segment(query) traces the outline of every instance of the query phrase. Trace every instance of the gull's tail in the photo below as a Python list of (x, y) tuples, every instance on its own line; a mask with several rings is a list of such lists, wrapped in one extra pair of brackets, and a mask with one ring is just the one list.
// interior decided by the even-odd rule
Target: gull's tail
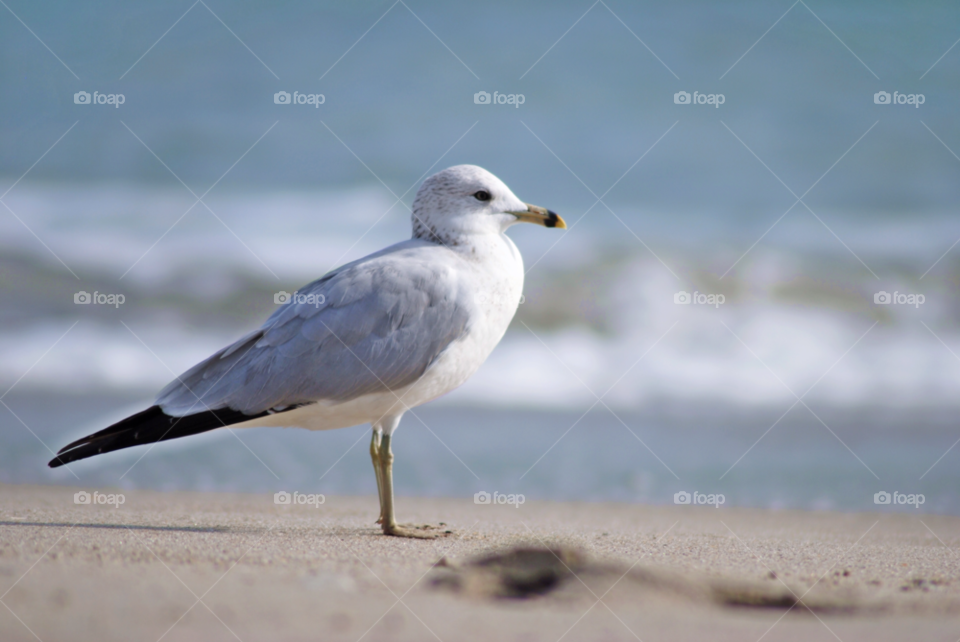
[(125, 448), (188, 436), (246, 421), (269, 414), (268, 412), (250, 415), (228, 408), (205, 411), (180, 417), (165, 414), (161, 408), (156, 405), (124, 419), (100, 431), (82, 438), (69, 444), (59, 451), (56, 457), (48, 463), (48, 467), (55, 468), (73, 461)]

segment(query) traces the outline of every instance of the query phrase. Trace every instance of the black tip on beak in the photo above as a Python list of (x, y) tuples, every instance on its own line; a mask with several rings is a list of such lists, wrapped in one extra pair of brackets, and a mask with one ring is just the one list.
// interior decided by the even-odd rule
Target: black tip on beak
[(562, 220), (554, 211), (548, 210), (547, 212), (548, 216), (544, 223), (545, 226), (549, 228), (553, 228), (557, 226), (558, 222)]

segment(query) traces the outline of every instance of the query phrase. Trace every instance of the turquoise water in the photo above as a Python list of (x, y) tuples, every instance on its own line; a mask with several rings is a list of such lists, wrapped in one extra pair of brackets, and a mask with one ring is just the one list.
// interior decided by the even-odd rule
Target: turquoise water
[[(896, 510), (960, 514), (956, 490), (959, 480), (955, 451), (938, 461), (955, 440), (953, 413), (840, 413), (814, 408), (829, 430), (807, 411), (795, 409), (767, 433), (786, 408), (747, 413), (729, 409), (649, 409), (646, 413), (558, 412), (426, 406), (405, 417), (394, 443), (396, 486), (399, 495), (462, 497), (467, 502), (479, 491), (524, 495), (528, 499), (611, 501), (672, 505), (675, 492), (725, 495), (724, 508), (740, 506), (855, 511)], [(175, 490), (245, 491), (267, 495), (283, 490), (330, 495), (375, 494), (375, 482), (368, 455), (369, 427), (358, 427), (320, 433), (297, 430), (258, 429), (213, 433), (105, 455), (51, 471), (44, 464), (50, 457), (42, 442), (54, 449), (85, 433), (133, 400), (120, 397), (61, 397), (56, 404), (35, 396), (13, 394), (5, 401), (37, 436), (8, 414), (0, 417), (6, 447), (0, 455), (0, 481)], [(877, 506), (874, 493), (924, 494), (923, 506)]]
[[(591, 3), (425, 3), (362, 2), (278, 3), (262, 6), (207, 3), (243, 43), (200, 4), (160, 39), (190, 5), (101, 3), (95, 11), (78, 3), (13, 3), (11, 7), (80, 79), (76, 78), (15, 19), (1, 23), (0, 176), (19, 177), (73, 122), (80, 122), (32, 172), (34, 178), (141, 181), (180, 185), (122, 124), (121, 120), (198, 194), (211, 185), (275, 122), (276, 126), (223, 180), (216, 190), (255, 185), (324, 187), (375, 183), (364, 162), (399, 195), (459, 140), (441, 163), (473, 162), (488, 167), (529, 198), (547, 199), (577, 219), (604, 192), (676, 122), (676, 126), (605, 199), (625, 220), (658, 235), (671, 229), (695, 236), (720, 229), (755, 240), (793, 201), (790, 193), (731, 135), (724, 122), (799, 196), (877, 121), (876, 127), (809, 197), (811, 207), (867, 224), (878, 217), (928, 217), (955, 211), (958, 189), (956, 161), (922, 123), (955, 150), (960, 146), (960, 125), (954, 115), (960, 98), (960, 50), (947, 51), (960, 34), (960, 15), (954, 3), (841, 2), (795, 4), (784, 2), (625, 2)], [(74, 104), (72, 97), (78, 91), (125, 94), (120, 108)], [(874, 92), (924, 93), (920, 108), (873, 104)], [(677, 91), (725, 94), (721, 108), (674, 104)], [(274, 105), (273, 94), (280, 91), (324, 94), (323, 106)], [(525, 94), (521, 107), (474, 104), (478, 91)], [(590, 214), (591, 225), (617, 225), (601, 207)], [(705, 231), (689, 223), (723, 219)]]

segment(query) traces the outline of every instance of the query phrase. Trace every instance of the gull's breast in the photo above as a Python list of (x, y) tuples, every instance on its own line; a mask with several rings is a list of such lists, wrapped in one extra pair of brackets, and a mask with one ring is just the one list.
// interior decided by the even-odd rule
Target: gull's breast
[(471, 294), (471, 310), (467, 333), (463, 338), (452, 343), (426, 372), (420, 381), (408, 387), (404, 399), (411, 407), (438, 397), (462, 385), (477, 371), (503, 337), (518, 308), (523, 288), (524, 276), (522, 259), (515, 245), (507, 236), (502, 234), (477, 248), (481, 260), (475, 261), (475, 269), (468, 270), (464, 267), (465, 287)]

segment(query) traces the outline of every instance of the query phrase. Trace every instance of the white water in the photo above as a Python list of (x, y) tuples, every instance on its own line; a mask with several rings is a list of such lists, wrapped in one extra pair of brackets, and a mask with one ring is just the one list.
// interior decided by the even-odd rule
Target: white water
[[(901, 224), (873, 224), (858, 247), (883, 277), (878, 281), (824, 229), (785, 220), (781, 241), (769, 240), (753, 249), (722, 282), (718, 278), (755, 239), (712, 248), (703, 234), (659, 235), (653, 248), (679, 279), (630, 236), (599, 233), (591, 218), (565, 235), (521, 226), (512, 232), (532, 268), (520, 317), (544, 308), (587, 312), (559, 327), (517, 322), (479, 374), (445, 401), (584, 410), (601, 394), (611, 407), (639, 409), (651, 401), (718, 402), (749, 406), (791, 403), (799, 396), (841, 407), (956, 405), (960, 402), (960, 330), (955, 321), (958, 302), (950, 277), (950, 257), (921, 282), (918, 275), (958, 226), (945, 218), (937, 238), (904, 235)], [(26, 225), (10, 215), (0, 217), (0, 252), (24, 256), (31, 269), (50, 271), (76, 289), (126, 294), (127, 303), (114, 311), (70, 305), (64, 294), (37, 293), (0, 332), (0, 382), (25, 388), (156, 391), (174, 376), (262, 321), (273, 302), (254, 300), (250, 312), (200, 324), (142, 307), (170, 291), (192, 300), (216, 301), (244, 294), (251, 283), (279, 290), (305, 284), (328, 269), (408, 236), (408, 210), (378, 186), (334, 192), (229, 193), (205, 199), (222, 223), (201, 204), (176, 221), (195, 201), (185, 189), (24, 183), (5, 199)], [(705, 277), (726, 295), (722, 306), (675, 305), (673, 297), (680, 290), (694, 292)], [(873, 294), (880, 290), (925, 293), (922, 306), (874, 306)], [(619, 238), (612, 246), (621, 258), (612, 264), (600, 238)], [(585, 289), (572, 283), (582, 274), (593, 274), (599, 285)], [(580, 321), (593, 316), (603, 321), (601, 330)], [(42, 310), (46, 302), (60, 310), (53, 315)], [(81, 278), (74, 280), (54, 254)]]

